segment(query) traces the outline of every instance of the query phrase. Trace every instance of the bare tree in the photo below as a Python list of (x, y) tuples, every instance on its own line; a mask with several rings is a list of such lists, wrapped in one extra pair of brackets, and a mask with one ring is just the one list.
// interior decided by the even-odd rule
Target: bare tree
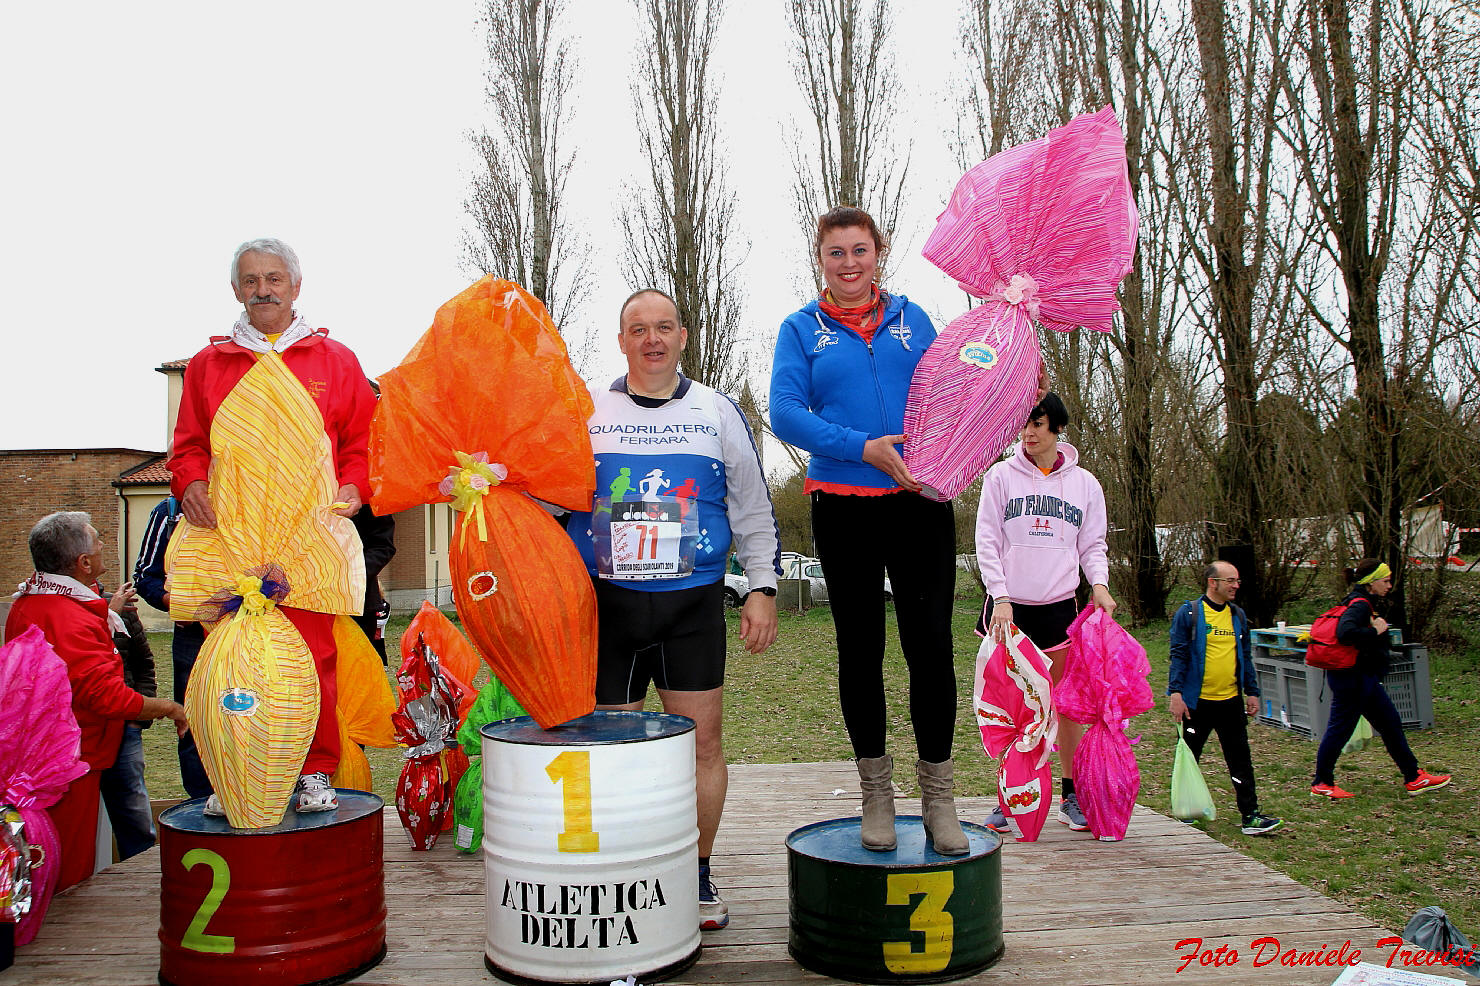
[(1437, 403), (1432, 387), (1439, 364), (1462, 365), (1474, 345), (1477, 209), (1475, 46), (1477, 26), (1459, 5), (1413, 0), (1353, 4), (1345, 0), (1300, 3), (1293, 11), (1300, 43), (1292, 58), (1281, 66), (1277, 81), (1291, 110), (1282, 132), (1326, 238), (1325, 243), (1343, 289), (1339, 307), (1312, 297), (1312, 316), (1349, 355), (1360, 417), (1344, 447), (1361, 468), (1355, 483), (1363, 553), (1388, 561), (1397, 575), (1393, 600), (1396, 622), (1406, 622), (1405, 512), (1430, 492), (1414, 486), (1415, 465), (1406, 448), (1409, 433)]
[(1164, 197), (1154, 197), (1162, 182), (1156, 156), (1145, 153), (1145, 131), (1158, 123), (1146, 104), (1165, 103), (1165, 95), (1142, 65), (1153, 58), (1145, 0), (1122, 0), (1118, 10), (1100, 0), (1087, 7), (1058, 0), (972, 0), (962, 18), (963, 46), (973, 69), (959, 131), (963, 165), (1045, 133), (1079, 113), (1116, 103), (1127, 138), (1128, 174), (1150, 235), (1121, 289), (1122, 316), (1108, 341), (1079, 334), (1044, 333), (1043, 348), (1054, 386), (1081, 427), (1073, 437), (1083, 463), (1120, 493), (1109, 498), (1115, 554), (1129, 563), (1129, 574), (1116, 587), (1137, 622), (1162, 617), (1165, 606), (1165, 575), (1157, 540), (1157, 507), (1168, 454), (1160, 390), (1172, 339), (1177, 306), (1161, 302), (1167, 292), (1175, 293), (1183, 257), (1177, 235), (1164, 235), (1168, 222)]
[(907, 155), (902, 163), (888, 129), (896, 123), (895, 111), (898, 82), (889, 45), (890, 27), (889, 0), (789, 0), (794, 70), (815, 127), (815, 143), (799, 136), (793, 150), (795, 175), (794, 196), (809, 265), (816, 271), (811, 246), (816, 217), (834, 206), (851, 206), (868, 210), (889, 242), (894, 242), (909, 162)]
[(726, 185), (718, 136), (715, 83), (709, 68), (713, 41), (724, 11), (723, 0), (635, 0), (644, 22), (633, 95), (640, 138), (649, 166), (649, 186), (633, 194), (619, 216), (627, 241), (626, 276), (633, 288), (656, 286), (671, 291), (690, 337), (682, 359), (683, 373), (723, 392), (738, 392), (745, 381), (744, 350), (738, 338), (742, 296), (738, 285), (736, 248), (749, 249), (734, 228), (735, 195)]
[[(1263, 513), (1258, 480), (1268, 446), (1259, 427), (1252, 326), (1252, 300), (1259, 271), (1246, 258), (1251, 186), (1241, 180), (1239, 137), (1248, 124), (1242, 111), (1256, 107), (1239, 100), (1227, 44), (1229, 28), (1224, 0), (1190, 0), (1202, 68), (1212, 213), (1206, 228), (1212, 252), (1203, 259), (1217, 331), (1227, 433), (1223, 465), (1219, 473), (1232, 542), (1250, 549), (1248, 555), (1234, 558), (1248, 579), (1250, 563), (1270, 562), (1260, 538)], [(1257, 622), (1265, 622), (1273, 613), (1262, 592), (1264, 579), (1254, 577), (1239, 599)]]
[(967, 0), (961, 20), (961, 44), (969, 69), (965, 97), (958, 115), (957, 156), (963, 170), (1009, 146), (1040, 136), (1058, 122), (1063, 103), (1064, 84), (1087, 80), (1081, 60), (1073, 57), (1062, 63), (1054, 57), (1055, 41), (1078, 33), (1064, 30), (1064, 21), (1073, 15), (1055, 0)]
[(473, 177), (465, 208), (473, 223), (464, 235), (464, 262), (475, 271), (515, 280), (541, 300), (564, 335), (588, 271), (565, 222), (564, 191), (575, 153), (562, 143), (562, 129), (569, 119), (567, 100), (573, 78), (568, 38), (557, 35), (565, 5), (564, 0), (485, 0), (482, 22), (486, 33), (488, 102), (493, 112), (493, 127), (468, 134), (479, 155), (481, 168)]
[[(1157, 537), (1158, 483), (1155, 446), (1156, 400), (1172, 339), (1171, 319), (1163, 320), (1160, 302), (1179, 263), (1174, 242), (1160, 240), (1148, 249), (1138, 244), (1137, 254), (1120, 290), (1121, 315), (1111, 339), (1117, 351), (1120, 425), (1125, 553), (1131, 564), (1126, 595), (1134, 620), (1143, 622), (1165, 616), (1166, 573)], [(1117, 19), (1105, 0), (1095, 0), (1092, 9), (1095, 66), (1102, 100), (1109, 101), (1119, 89), (1120, 114), (1127, 139), (1127, 171), (1134, 198), (1146, 208), (1145, 188), (1156, 181), (1155, 159), (1146, 153), (1148, 120), (1153, 118), (1146, 106), (1157, 94), (1149, 87), (1145, 64), (1150, 57), (1146, 5), (1136, 0), (1121, 0)], [(1146, 223), (1149, 228), (1165, 228), (1165, 217), (1157, 214)], [(1112, 65), (1109, 52), (1119, 51), (1118, 65)]]
[(1178, 26), (1157, 55), (1155, 68), (1179, 110), (1164, 117), (1161, 129), (1146, 132), (1165, 168), (1164, 194), (1174, 201), (1188, 255), (1188, 321), (1202, 332), (1217, 368), (1222, 395), (1222, 434), (1209, 462), (1215, 482), (1209, 493), (1218, 513), (1215, 543), (1219, 553), (1239, 566), (1246, 579), (1239, 598), (1257, 622), (1271, 619), (1293, 583), (1281, 526), (1268, 522), (1288, 506), (1270, 499), (1276, 486), (1271, 432), (1260, 419), (1260, 399), (1289, 340), (1288, 323), (1298, 276), (1309, 267), (1309, 224), (1289, 187), (1295, 184), (1280, 165), (1274, 128), (1282, 107), (1269, 75), (1290, 44), (1279, 31), (1264, 36), (1258, 29), (1265, 0), (1230, 8), (1224, 0), (1191, 0), (1188, 19)]

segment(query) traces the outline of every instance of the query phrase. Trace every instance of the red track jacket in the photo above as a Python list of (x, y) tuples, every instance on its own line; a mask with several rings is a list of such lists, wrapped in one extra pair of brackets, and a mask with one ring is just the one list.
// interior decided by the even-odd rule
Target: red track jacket
[[(286, 365), (305, 386), (322, 413), (325, 429), (332, 446), (339, 484), (355, 484), (363, 502), (370, 502), (367, 454), (369, 427), (375, 406), (375, 398), (357, 358), (347, 347), (328, 338), (327, 329), (317, 329), (314, 334), (293, 344), (282, 356)], [(178, 498), (192, 481), (208, 480), (210, 460), (210, 425), (220, 404), (256, 361), (258, 355), (223, 337), (213, 337), (210, 344), (194, 356), (187, 366), (168, 467), (172, 475), (171, 490)]]

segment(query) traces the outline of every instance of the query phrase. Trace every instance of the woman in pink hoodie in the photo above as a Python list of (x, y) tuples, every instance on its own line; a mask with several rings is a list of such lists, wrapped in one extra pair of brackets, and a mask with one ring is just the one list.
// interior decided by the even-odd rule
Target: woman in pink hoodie
[[(1097, 478), (1077, 464), (1077, 451), (1058, 437), (1069, 419), (1060, 397), (1048, 392), (1032, 410), (1020, 434), (1021, 443), (1008, 458), (993, 465), (984, 479), (977, 517), (976, 546), (987, 597), (977, 632), (1001, 641), (1009, 624), (1014, 624), (1050, 659), (1052, 679), (1056, 685), (1063, 673), (1068, 644), (1068, 627), (1077, 615), (1076, 593), (1081, 567), (1093, 590), (1093, 604), (1112, 614), (1117, 604), (1108, 591), (1107, 524), (1104, 496)], [(1080, 724), (1060, 718), (1058, 732), (1061, 791), (1060, 821), (1076, 832), (1089, 828), (1074, 793), (1072, 759), (1084, 728)], [(1000, 807), (987, 820), (988, 827), (1003, 834), (1009, 831)]]

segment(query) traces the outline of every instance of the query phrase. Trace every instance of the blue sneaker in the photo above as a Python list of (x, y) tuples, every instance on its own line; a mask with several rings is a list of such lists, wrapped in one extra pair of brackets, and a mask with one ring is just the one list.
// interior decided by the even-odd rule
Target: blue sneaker
[(1087, 831), (1089, 827), (1087, 821), (1079, 805), (1076, 792), (1061, 797), (1061, 806), (1058, 815), (1058, 820), (1067, 826), (1073, 831)]
[(706, 866), (699, 866), (699, 914), (701, 930), (717, 930), (725, 928), (729, 921), (729, 914), (727, 905), (717, 892), (710, 876), (710, 868)]

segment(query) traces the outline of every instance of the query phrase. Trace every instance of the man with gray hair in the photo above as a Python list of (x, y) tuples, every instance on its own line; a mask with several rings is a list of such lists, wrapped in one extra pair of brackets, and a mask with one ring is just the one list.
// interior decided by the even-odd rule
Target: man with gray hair
[(184, 707), (170, 700), (145, 696), (124, 684), (123, 662), (114, 645), (113, 631), (123, 628), (122, 620), (91, 587), (107, 569), (105, 548), (87, 513), (72, 511), (49, 514), (35, 525), (28, 541), (36, 571), (20, 586), (4, 627), (7, 642), (34, 627), (38, 627), (66, 665), (72, 692), (72, 709), (81, 732), (79, 757), (88, 765), (88, 772), (71, 783), (63, 797), (48, 812), (57, 830), (62, 850), (58, 891), (85, 880), (93, 871), (101, 772), (115, 763), (127, 721), (170, 718), (182, 735), (187, 727)]
[[(244, 308), (227, 336), (217, 336), (188, 363), (169, 462), (172, 490), (189, 525), (210, 530), (218, 526), (212, 482), (213, 427), (222, 404), (260, 359), (275, 353), (305, 391), (320, 415), (338, 488), (331, 512), (351, 518), (370, 497), (367, 454), (369, 426), (376, 400), (354, 353), (308, 322), (294, 306), (302, 286), (302, 269), (294, 250), (278, 239), (255, 239), (238, 246), (231, 265), (231, 289)], [(336, 652), (333, 636), (334, 615), (285, 605), (281, 608), (305, 639), (318, 671), (321, 702), (317, 726), (299, 781), (295, 806), (298, 811), (329, 811), (338, 806), (330, 778), (338, 766), (340, 750), (337, 714)], [(273, 420), (266, 420), (245, 439), (217, 433), (217, 441), (251, 441), (255, 452), (274, 449)], [(219, 800), (211, 796), (205, 812), (220, 813)], [(195, 618), (194, 614), (174, 613), (176, 620)], [(274, 510), (274, 503), (261, 502), (260, 510)]]

